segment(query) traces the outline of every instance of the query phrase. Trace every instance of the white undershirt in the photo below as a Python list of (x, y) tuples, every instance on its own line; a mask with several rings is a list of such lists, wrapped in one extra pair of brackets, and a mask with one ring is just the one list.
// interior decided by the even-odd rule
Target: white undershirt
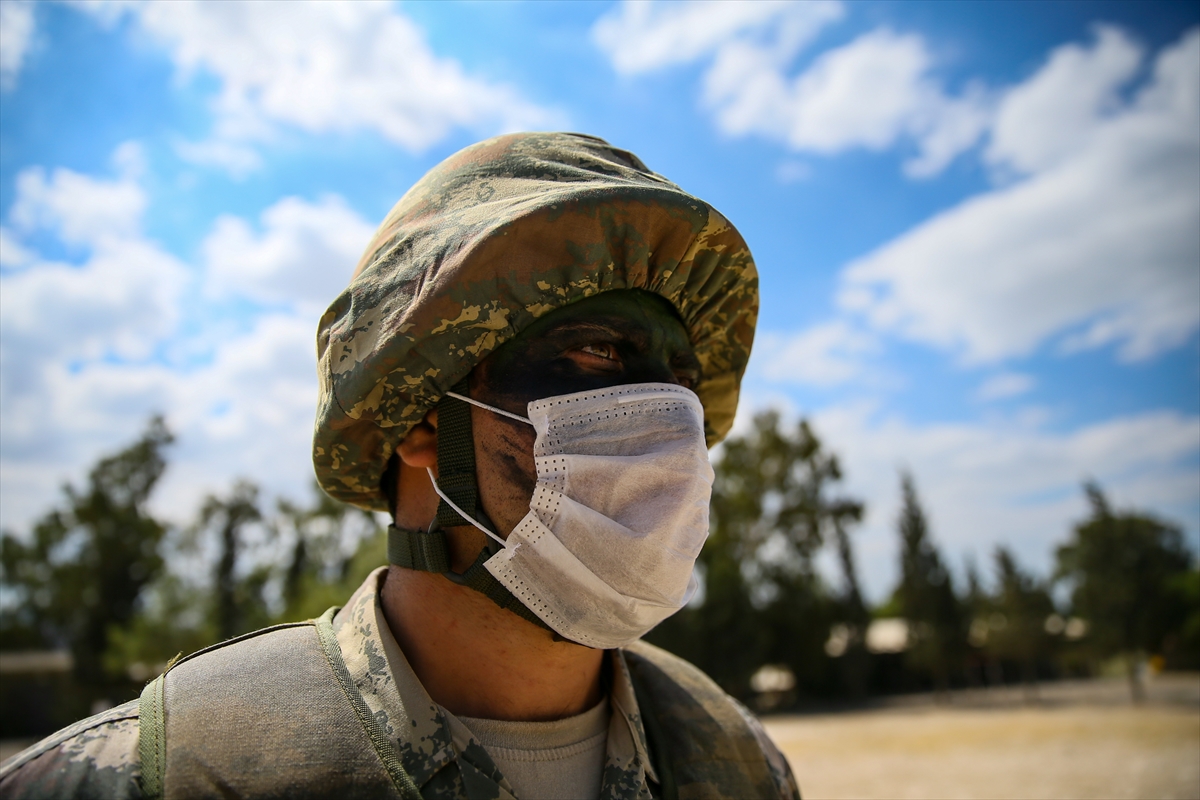
[[(606, 697), (597, 706), (579, 715), (551, 722), (519, 722), (457, 717), (487, 751), (520, 800), (596, 800), (599, 795), (605, 758), (610, 712), (609, 702)], [(443, 708), (443, 714), (451, 715)]]

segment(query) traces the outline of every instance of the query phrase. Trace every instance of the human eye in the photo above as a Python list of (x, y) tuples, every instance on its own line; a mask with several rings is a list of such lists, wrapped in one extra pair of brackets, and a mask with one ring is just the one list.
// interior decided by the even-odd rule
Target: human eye
[(579, 352), (585, 355), (610, 361), (618, 361), (619, 358), (615, 344), (610, 343), (589, 343), (576, 348)]

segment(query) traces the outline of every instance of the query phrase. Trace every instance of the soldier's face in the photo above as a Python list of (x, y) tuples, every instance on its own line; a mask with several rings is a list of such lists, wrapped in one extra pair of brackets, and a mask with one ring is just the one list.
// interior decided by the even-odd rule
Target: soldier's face
[[(471, 394), (478, 400), (525, 416), (527, 403), (538, 399), (632, 383), (663, 382), (694, 388), (700, 379), (700, 366), (681, 321), (667, 300), (643, 290), (610, 291), (573, 303), (538, 320), (479, 364), (471, 374)], [(505, 537), (525, 515), (537, 480), (532, 451), (536, 434), (530, 426), (475, 407), (471, 417), (475, 434), (478, 483), (484, 510)]]

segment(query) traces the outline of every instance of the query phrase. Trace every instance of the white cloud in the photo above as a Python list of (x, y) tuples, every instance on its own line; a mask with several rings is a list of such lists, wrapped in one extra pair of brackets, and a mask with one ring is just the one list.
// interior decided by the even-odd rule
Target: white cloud
[(1003, 373), (993, 376), (986, 380), (977, 390), (975, 395), (978, 400), (987, 401), (1012, 398), (1026, 393), (1036, 386), (1036, 380), (1030, 375), (1019, 373)]
[[(256, 226), (235, 217), (220, 217), (205, 239), (199, 264), (185, 264), (145, 237), (140, 220), (148, 198), (136, 177), (140, 162), (136, 148), (122, 147), (113, 158), (122, 174), (115, 178), (82, 175), (68, 170), (31, 168), (17, 177), (15, 198), (0, 235), (6, 272), (0, 273), (0, 419), (5, 444), (0, 452), (0, 525), (21, 529), (51, 505), (63, 480), (82, 481), (87, 464), (134, 439), (152, 413), (162, 412), (178, 438), (155, 506), (172, 520), (187, 521), (204, 493), (221, 490), (236, 476), (251, 476), (271, 493), (303, 498), (311, 482), (310, 439), (317, 392), (314, 340), (318, 311), (344, 287), (372, 229), (336, 195), (313, 202), (286, 197), (263, 211)], [(70, 244), (80, 263), (62, 263), (45, 257), (44, 248)], [(242, 298), (269, 305), (271, 310), (246, 314)]]
[[(1158, 56), (1152, 80), (1124, 105), (1116, 108), (1106, 99), (1083, 104), (1093, 112), (1086, 125), (1079, 122), (1073, 86), (1058, 79), (1065, 63), (1107, 63), (1110, 90), (1125, 80), (1126, 45), (1118, 34), (1102, 30), (1091, 50), (1060, 50), (1043, 69), (1007, 95), (999, 112), (1002, 120), (1020, 119), (1032, 107), (1054, 106), (1049, 87), (1058, 89), (1075, 137), (1065, 144), (1054, 131), (1047, 142), (1009, 132), (998, 133), (990, 152), (1023, 170), (1048, 165), (1022, 181), (976, 196), (933, 218), (847, 267), (839, 299), (843, 309), (862, 313), (878, 330), (960, 353), (966, 362), (985, 363), (1029, 354), (1047, 340), (1070, 333), (1061, 345), (1069, 350), (1115, 343), (1122, 360), (1144, 359), (1180, 343), (1200, 326), (1200, 244), (1195, 231), (1200, 215), (1200, 31), (1193, 31)], [(1091, 97), (1106, 98), (1110, 94), (1093, 86)]]
[(831, 387), (861, 377), (863, 356), (876, 352), (879, 347), (875, 337), (853, 328), (844, 321), (838, 320), (813, 326), (799, 333), (788, 336), (762, 334), (756, 343), (755, 365), (769, 381), (785, 383), (797, 383), (820, 387)]
[(262, 233), (257, 235), (243, 219), (230, 216), (219, 217), (203, 246), (209, 290), (215, 294), (236, 293), (265, 303), (295, 303), (309, 309), (325, 306), (348, 284), (354, 267), (375, 228), (335, 196), (327, 196), (314, 205), (296, 197), (283, 198), (261, 214)]
[(766, 28), (774, 29), (787, 44), (784, 57), (796, 52), (826, 25), (845, 15), (842, 3), (819, 0), (812, 2), (797, 2), (790, 0), (744, 3), (691, 1), (687, 2), (655, 3), (642, 0), (627, 0), (595, 22), (592, 31), (593, 41), (611, 58), (614, 68), (622, 74), (637, 74), (686, 63), (719, 51), (732, 40), (745, 36), (754, 36)]
[(20, 244), (13, 233), (6, 226), (0, 226), (0, 266), (7, 267), (19, 267), (25, 265), (35, 258), (32, 252)]
[(42, 167), (29, 167), (16, 177), (17, 196), (9, 212), (9, 217), (15, 229), (27, 231), (42, 228), (58, 234), (67, 244), (100, 247), (127, 240), (137, 235), (146, 201), (144, 192), (136, 180), (137, 146), (122, 145), (115, 158), (124, 173), (118, 180), (99, 180), (62, 168), (57, 169), (48, 177)]
[(3, 290), (0, 304), (4, 342), (0, 346), (6, 360), (21, 358), (16, 354), (36, 352), (39, 358), (90, 359), (106, 357), (141, 359), (150, 355), (160, 337), (172, 331), (178, 321), (178, 301), (189, 281), (189, 273), (180, 262), (147, 242), (125, 242), (95, 254), (80, 266), (40, 261), (0, 280)]
[[(173, 330), (178, 320), (178, 303), (190, 279), (190, 272), (176, 259), (140, 235), (140, 222), (146, 199), (143, 190), (130, 175), (136, 170), (137, 149), (122, 145), (115, 159), (125, 166), (125, 175), (115, 180), (94, 178), (61, 168), (48, 175), (39, 166), (26, 169), (16, 178), (16, 196), (9, 213), (10, 226), (3, 231), (4, 262), (17, 268), (0, 278), (0, 350), (4, 355), (8, 387), (21, 375), (29, 376), (28, 365), (34, 352), (39, 361), (104, 358), (145, 358), (162, 336)], [(44, 260), (17, 237), (37, 233), (55, 234), (62, 242), (87, 249), (87, 257), (78, 265)]]
[(262, 158), (254, 148), (246, 144), (234, 141), (219, 139), (211, 139), (206, 141), (194, 142), (183, 140), (176, 140), (174, 150), (182, 160), (196, 165), (217, 167), (226, 171), (236, 178), (241, 178), (262, 166)]
[(776, 167), (775, 177), (780, 183), (789, 184), (804, 181), (811, 177), (812, 171), (811, 167), (805, 162), (788, 160), (781, 163)]
[(1123, 110), (1119, 92), (1133, 77), (1142, 62), (1142, 51), (1119, 29), (1101, 25), (1097, 30), (1095, 46), (1088, 48), (1072, 43), (1057, 48), (1036, 75), (1008, 92), (999, 106), (986, 155), (988, 160), (1027, 173), (1043, 171), (1069, 158), (1088, 143), (1101, 127), (1102, 120)]
[(789, 82), (780, 72), (765, 72), (761, 63), (748, 68), (750, 53), (734, 69), (728, 60), (719, 59), (708, 82), (708, 100), (716, 109), (718, 125), (731, 134), (760, 133), (783, 141), (794, 150), (831, 154), (857, 147), (881, 151), (905, 135), (929, 141), (913, 170), (926, 175), (941, 169), (958, 151), (972, 144), (982, 131), (985, 115), (964, 100), (952, 101), (927, 77), (932, 61), (921, 38), (880, 29), (863, 35), (844, 46), (824, 52), (805, 72)]
[(36, 31), (35, 4), (26, 0), (4, 0), (0, 5), (0, 89), (9, 90), (15, 87), (21, 69), (32, 47)]
[(911, 469), (932, 524), (934, 537), (948, 552), (952, 566), (960, 566), (966, 553), (985, 559), (997, 543), (1013, 546), (1024, 561), (1046, 573), (1052, 563), (1052, 546), (1066, 538), (1072, 524), (1087, 515), (1081, 484), (1087, 478), (1097, 478), (1118, 506), (1145, 509), (1184, 525), (1193, 538), (1200, 527), (1200, 506), (1196, 505), (1200, 474), (1194, 462), (1200, 451), (1200, 417), (1160, 411), (1115, 418), (1060, 434), (1015, 422), (914, 424), (895, 417), (881, 418), (869, 405), (822, 410), (813, 415), (814, 429), (823, 442), (841, 457), (846, 478), (844, 491), (867, 502), (867, 517), (856, 537), (860, 561), (873, 598), (881, 599), (894, 587), (897, 536), (894, 523), (900, 506), (898, 469)]
[(833, 154), (856, 148), (883, 150), (904, 139), (915, 142), (919, 153), (905, 164), (905, 172), (914, 177), (932, 176), (976, 142), (988, 124), (990, 112), (985, 94), (975, 86), (959, 97), (950, 97), (930, 74), (934, 65), (923, 38), (882, 28), (865, 33), (846, 45), (823, 52), (801, 75), (791, 75), (790, 64), (821, 30), (845, 16), (841, 3), (626, 3), (598, 20), (592, 31), (594, 41), (608, 54), (617, 72), (632, 74), (712, 57), (703, 79), (703, 99), (722, 131), (733, 136), (758, 135), (780, 142), (794, 151)]
[(130, 11), (146, 35), (166, 48), (184, 78), (201, 70), (217, 78), (221, 87), (215, 103), (218, 121), (215, 141), (180, 144), (179, 153), (200, 163), (221, 165), (239, 174), (255, 167), (257, 157), (248, 145), (273, 139), (281, 125), (314, 134), (345, 133), (369, 129), (408, 151), (421, 152), (458, 129), (494, 132), (541, 126), (558, 121), (559, 115), (530, 102), (514, 88), (468, 74), (457, 61), (436, 55), (415, 23), (387, 2), (281, 4), (265, 2), (211, 3), (179, 0), (171, 3), (103, 3), (85, 6), (106, 21)]
[(300, 499), (306, 496), (312, 475), (309, 451), (317, 388), (313, 342), (315, 324), (291, 314), (272, 314), (259, 318), (247, 331), (217, 343), (207, 363), (184, 369), (153, 362), (119, 363), (96, 359), (75, 370), (60, 360), (40, 364), (39, 391), (4, 400), (5, 447), (0, 463), (4, 499), (0, 506), (4, 525), (22, 529), (53, 502), (63, 480), (82, 480), (87, 464), (134, 439), (152, 413), (163, 413), (178, 440), (168, 455), (170, 466), (154, 498), (154, 509), (172, 521), (188, 522), (205, 493), (223, 491), (234, 478), (245, 475), (259, 482), (270, 493)]

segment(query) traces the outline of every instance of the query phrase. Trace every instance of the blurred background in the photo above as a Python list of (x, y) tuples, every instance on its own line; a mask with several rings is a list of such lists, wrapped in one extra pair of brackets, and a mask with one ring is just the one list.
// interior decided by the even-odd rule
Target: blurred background
[(767, 718), (808, 796), (1200, 796), (1200, 123), (1200, 7), (1193, 3), (653, 2), (264, 3), (0, 2), (0, 735), (10, 749), (135, 694), (176, 653), (342, 602), (385, 554), (380, 518), (334, 503), (314, 489), (310, 464), (317, 317), (344, 286), (374, 227), (406, 189), (439, 160), (480, 138), (520, 129), (570, 129), (602, 136), (716, 206), (738, 226), (756, 254), (763, 291), (759, 331), (733, 436), (716, 450), (712, 534), (698, 566), (704, 591), (649, 638), (689, 658)]

